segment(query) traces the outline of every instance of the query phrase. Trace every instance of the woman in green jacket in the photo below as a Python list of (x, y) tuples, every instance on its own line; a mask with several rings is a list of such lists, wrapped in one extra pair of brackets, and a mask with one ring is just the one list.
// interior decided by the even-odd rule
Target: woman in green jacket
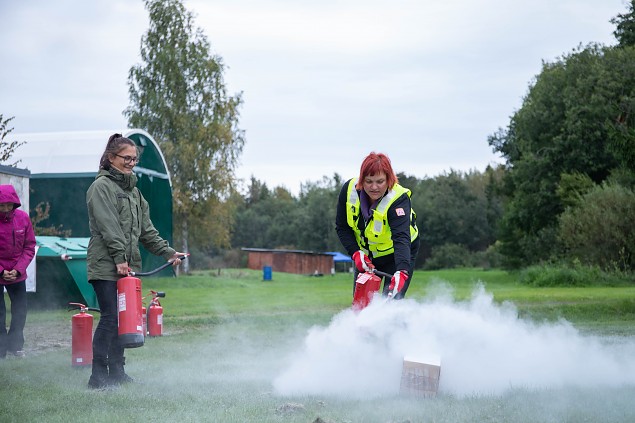
[(140, 242), (149, 252), (172, 262), (174, 266), (179, 265), (183, 253), (176, 252), (160, 235), (151, 222), (148, 204), (136, 186), (137, 179), (133, 172), (133, 168), (139, 160), (137, 147), (133, 141), (118, 134), (113, 134), (109, 139), (100, 161), (100, 169), (96, 178), (87, 191), (87, 203), (91, 236), (87, 254), (88, 278), (95, 291), (100, 308), (100, 319), (93, 338), (93, 352), (92, 373), (88, 383), (88, 387), (96, 389), (133, 380), (124, 371), (124, 347), (118, 343), (117, 279), (128, 275), (130, 271), (141, 272)]

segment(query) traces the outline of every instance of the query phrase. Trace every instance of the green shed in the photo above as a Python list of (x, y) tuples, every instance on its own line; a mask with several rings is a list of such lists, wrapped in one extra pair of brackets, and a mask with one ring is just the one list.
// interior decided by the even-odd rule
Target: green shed
[[(140, 161), (134, 170), (139, 180), (137, 185), (149, 204), (152, 221), (162, 237), (172, 243), (172, 194), (171, 181), (165, 159), (157, 143), (149, 133), (139, 129), (130, 129), (122, 131), (93, 131), (30, 133), (12, 133), (12, 139), (25, 142), (12, 154), (12, 159), (19, 160), (18, 166), (30, 170), (30, 201), (31, 213), (40, 204), (49, 204), (49, 218), (39, 224), (44, 227), (54, 226), (64, 230), (71, 230), (68, 239), (90, 237), (85, 194), (98, 172), (99, 162), (109, 137), (116, 132), (121, 133), (135, 142), (140, 149)], [(162, 258), (153, 255), (142, 249), (143, 271), (151, 270), (164, 263)], [(171, 270), (165, 270), (162, 275), (171, 274)]]

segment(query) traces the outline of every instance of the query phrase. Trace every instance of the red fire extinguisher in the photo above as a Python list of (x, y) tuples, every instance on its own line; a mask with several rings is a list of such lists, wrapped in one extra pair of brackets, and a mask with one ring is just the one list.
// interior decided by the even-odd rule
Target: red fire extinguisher
[(380, 276), (392, 278), (392, 275), (374, 269), (370, 272), (360, 273), (356, 280), (352, 305), (353, 309), (357, 311), (361, 310), (369, 305), (375, 293), (379, 291), (381, 284), (381, 280)]
[[(146, 276), (154, 274), (173, 264), (171, 261), (151, 271), (147, 272), (129, 272), (128, 276), (122, 278), (117, 281), (118, 307), (118, 335), (120, 344), (126, 348), (134, 348), (143, 346), (145, 337), (143, 321), (141, 280), (134, 276)], [(187, 256), (182, 256), (178, 258), (184, 260)]]
[(152, 337), (158, 336), (162, 336), (163, 332), (163, 309), (158, 298), (165, 298), (165, 292), (150, 291), (153, 296), (147, 311), (148, 335)]
[(99, 311), (99, 309), (92, 308), (80, 303), (69, 303), (69, 311), (79, 309), (80, 312), (72, 316), (72, 366), (77, 367), (88, 366), (92, 365), (93, 352), (92, 347), (93, 321), (93, 316), (86, 311)]
[(142, 308), (143, 324), (143, 330), (144, 336), (147, 335), (147, 310), (145, 306), (145, 304)]
[(142, 346), (144, 342), (142, 306), (141, 284), (141, 280), (133, 276), (127, 276), (117, 281), (118, 309), (118, 331), (119, 343), (125, 348), (134, 348)]

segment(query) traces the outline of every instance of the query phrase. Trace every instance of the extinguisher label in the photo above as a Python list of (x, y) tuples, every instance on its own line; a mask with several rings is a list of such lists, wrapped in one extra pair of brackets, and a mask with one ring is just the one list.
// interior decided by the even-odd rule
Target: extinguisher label
[(162, 323), (162, 319), (163, 315), (161, 314), (160, 313), (157, 317), (157, 321), (158, 325), (162, 325), (163, 321)]
[(361, 285), (366, 283), (369, 279), (373, 277), (373, 274), (364, 272), (366, 273), (360, 273), (357, 278), (356, 283)]
[(125, 293), (119, 293), (118, 296), (118, 311), (121, 312), (126, 311), (126, 297)]

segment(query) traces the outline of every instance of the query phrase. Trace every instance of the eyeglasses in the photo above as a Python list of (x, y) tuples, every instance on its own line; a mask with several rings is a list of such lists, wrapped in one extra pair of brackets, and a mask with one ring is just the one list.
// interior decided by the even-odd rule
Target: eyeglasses
[(128, 156), (122, 156), (118, 154), (115, 153), (114, 155), (123, 159), (125, 164), (128, 164), (132, 162), (137, 163), (139, 162), (139, 158), (138, 157)]

